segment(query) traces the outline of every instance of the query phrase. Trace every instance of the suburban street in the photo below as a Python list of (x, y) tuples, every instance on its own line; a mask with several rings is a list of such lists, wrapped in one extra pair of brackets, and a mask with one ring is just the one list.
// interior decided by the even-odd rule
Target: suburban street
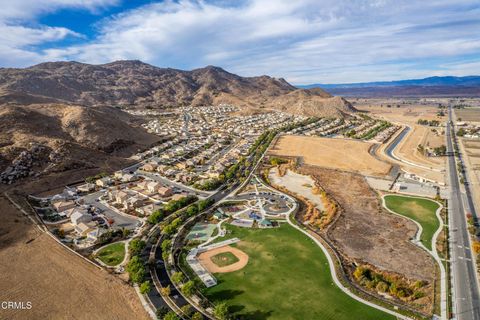
[(448, 178), (450, 189), (449, 205), (450, 229), (451, 261), (453, 281), (452, 285), (453, 293), (453, 310), (455, 319), (464, 320), (476, 320), (480, 319), (480, 308), (479, 291), (475, 267), (470, 244), (470, 236), (467, 229), (466, 212), (465, 208), (471, 213), (475, 209), (471, 206), (472, 200), (467, 188), (466, 194), (467, 202), (465, 207), (462, 197), (455, 159), (453, 144), (454, 137), (451, 136), (451, 128), (452, 110), (449, 106), (449, 119), (446, 130), (448, 165)]

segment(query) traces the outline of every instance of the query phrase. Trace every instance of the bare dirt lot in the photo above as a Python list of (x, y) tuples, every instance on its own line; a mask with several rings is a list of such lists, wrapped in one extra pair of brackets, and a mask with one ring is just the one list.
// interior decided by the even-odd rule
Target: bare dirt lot
[(474, 122), (480, 122), (480, 108), (467, 108), (463, 109), (457, 109), (455, 110), (455, 114), (457, 118), (461, 118), (461, 121)]
[(301, 157), (305, 164), (362, 173), (362, 174), (367, 175), (383, 176), (387, 175), (391, 167), (390, 165), (375, 158), (369, 154), (369, 149), (373, 144), (361, 141), (304, 136), (285, 135), (281, 137), (270, 151), (271, 154), (295, 157)]
[[(437, 169), (443, 169), (445, 166), (445, 157), (440, 157), (426, 156), (417, 150), (418, 145), (421, 145), (425, 147), (434, 148), (445, 144), (445, 136), (434, 133), (430, 127), (417, 125), (412, 125), (411, 130), (408, 134), (397, 148), (396, 153), (400, 158), (425, 166)], [(443, 130), (443, 128), (433, 128), (437, 130)]]
[(463, 148), (465, 157), (464, 156), (468, 177), (470, 180), (470, 188), (471, 188), (475, 203), (477, 212), (480, 212), (480, 140), (474, 140), (460, 139), (461, 150)]
[(2, 217), (0, 228), (0, 289), (2, 301), (30, 301), (33, 309), (27, 310), (0, 310), (0, 318), (5, 319), (106, 319), (147, 319), (148, 317), (133, 289), (127, 285), (121, 280), (103, 270), (99, 269), (68, 251), (46, 234), (40, 231), (22, 214), (3, 197), (0, 200), (0, 210)]
[[(249, 257), (246, 253), (237, 248), (229, 246), (222, 246), (224, 247), (217, 248), (201, 253), (198, 258), (200, 262), (209, 272), (214, 273), (224, 273), (231, 272), (243, 269), (247, 265)], [(230, 265), (224, 266), (219, 266), (212, 261), (211, 258), (221, 253), (226, 253), (224, 252), (229, 252), (236, 256), (240, 260)]]
[(388, 213), (382, 209), (378, 196), (369, 186), (364, 177), (357, 174), (309, 166), (302, 166), (299, 172), (311, 175), (323, 189), (338, 202), (342, 209), (341, 214), (328, 231), (328, 236), (334, 243), (337, 248), (347, 256), (354, 259), (367, 262), (383, 270), (396, 272), (412, 279), (423, 279), (431, 282), (435, 268), (432, 258), (424, 251), (408, 240), (414, 236), (417, 229), (414, 223), (408, 220)]
[(372, 103), (368, 101), (354, 106), (359, 110), (367, 112), (371, 116), (384, 119), (393, 122), (398, 122), (408, 124), (416, 124), (419, 119), (432, 120), (438, 120), (442, 122), (446, 121), (446, 116), (442, 117), (437, 116), (438, 107), (435, 105), (402, 104), (399, 109), (395, 106), (388, 108), (385, 104), (382, 106), (374, 102)]

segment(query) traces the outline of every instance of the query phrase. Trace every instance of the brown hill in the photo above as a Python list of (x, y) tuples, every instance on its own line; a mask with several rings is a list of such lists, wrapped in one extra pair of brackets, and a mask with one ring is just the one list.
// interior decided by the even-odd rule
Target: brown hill
[(353, 107), (345, 100), (333, 97), (321, 89), (297, 89), (283, 79), (278, 79), (267, 76), (251, 77), (241, 77), (214, 66), (188, 71), (157, 67), (137, 61), (118, 61), (101, 65), (92, 65), (75, 62), (49, 62), (22, 69), (0, 69), (0, 103), (14, 102), (24, 104), (53, 102), (71, 103), (92, 106), (120, 106), (140, 108), (146, 107), (161, 108), (172, 106), (190, 105), (194, 106), (227, 103), (245, 107), (279, 108), (288, 112), (320, 116), (345, 113), (354, 111)]
[[(82, 106), (57, 104), (32, 104), (27, 106), (15, 105), (0, 105), (0, 172), (8, 166), (14, 164), (22, 170), (28, 172), (27, 168), (22, 168), (26, 162), (31, 166), (36, 166), (37, 173), (47, 168), (49, 172), (54, 171), (61, 171), (79, 168), (109, 167), (107, 162), (120, 162), (125, 161), (125, 157), (158, 141), (158, 136), (149, 134), (136, 125), (137, 118), (115, 108), (108, 107), (94, 108)], [(22, 151), (27, 152), (28, 159), (17, 157), (22, 156)], [(32, 148), (37, 151), (32, 153)]]

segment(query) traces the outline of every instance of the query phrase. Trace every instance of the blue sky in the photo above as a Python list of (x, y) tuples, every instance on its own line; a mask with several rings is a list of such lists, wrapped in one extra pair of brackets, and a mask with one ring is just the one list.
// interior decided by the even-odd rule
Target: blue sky
[(357, 82), (417, 78), (438, 75), (465, 75), (480, 74), (480, 2), (476, 0), (434, 0), (424, 1), (402, 0), (238, 0), (234, 1), (224, 0), (201, 1), (197, 0), (159, 1), (96, 0), (0, 0), (0, 67), (24, 67), (46, 61), (69, 60), (97, 64), (124, 59), (137, 59), (157, 66), (190, 69), (216, 64), (231, 72), (246, 76), (266, 74), (285, 78), (293, 84)]

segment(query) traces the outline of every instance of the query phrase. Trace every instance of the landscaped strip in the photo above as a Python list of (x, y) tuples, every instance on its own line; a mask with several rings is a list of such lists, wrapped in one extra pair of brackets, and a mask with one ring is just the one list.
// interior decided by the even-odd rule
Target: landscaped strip
[(432, 251), (432, 239), (436, 231), (438, 230), (440, 223), (436, 215), (436, 211), (441, 207), (437, 202), (425, 198), (421, 198), (398, 195), (386, 195), (384, 198), (386, 207), (394, 212), (409, 218), (419, 223), (423, 229), (420, 235), (420, 241), (428, 250)]
[(241, 270), (229, 273), (220, 273), (214, 274), (218, 281), (217, 285), (206, 290), (207, 297), (214, 302), (226, 301), (232, 310), (237, 315), (247, 319), (353, 319), (357, 318), (366, 319), (394, 319), (393, 316), (368, 306), (350, 297), (334, 284), (326, 257), (320, 248), (309, 238), (288, 224), (284, 223), (279, 228), (267, 229), (253, 229), (243, 228), (227, 225), (228, 237), (238, 237), (242, 241), (234, 245), (249, 255), (249, 261), (246, 267)]

